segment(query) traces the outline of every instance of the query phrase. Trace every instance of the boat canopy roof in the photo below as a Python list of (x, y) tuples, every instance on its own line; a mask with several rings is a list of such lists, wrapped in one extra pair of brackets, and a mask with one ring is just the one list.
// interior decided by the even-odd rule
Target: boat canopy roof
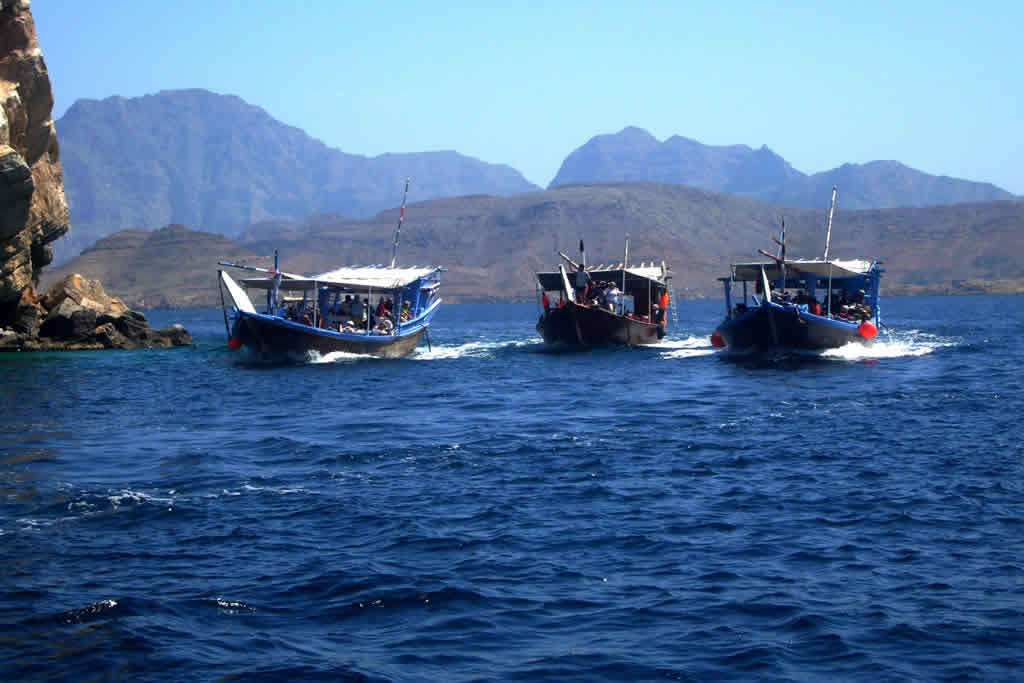
[[(640, 280), (650, 281), (664, 285), (671, 276), (671, 270), (667, 268), (664, 269), (660, 266), (631, 266), (627, 268), (613, 268), (587, 267), (586, 271), (594, 281), (609, 281), (620, 283), (626, 273), (629, 281)], [(538, 280), (542, 288), (547, 291), (562, 290), (562, 277), (560, 271), (536, 273)], [(567, 268), (566, 273), (571, 279), (576, 271)]]
[[(389, 290), (400, 289), (444, 270), (441, 266), (415, 266), (400, 268), (393, 268), (385, 266), (346, 266), (317, 275), (299, 278), (293, 277), (282, 277), (279, 288), (283, 290), (308, 290), (315, 287), (328, 286), (358, 290)], [(268, 289), (273, 287), (274, 278), (246, 278), (242, 282), (247, 288)]]
[[(811, 274), (817, 277), (839, 279), (868, 275), (877, 264), (872, 261), (853, 259), (851, 260), (785, 260), (785, 267), (788, 273), (802, 273)], [(758, 263), (736, 264), (732, 265), (732, 276), (734, 281), (760, 281), (762, 266), (769, 279), (777, 279), (780, 275), (779, 263), (773, 262), (767, 263)]]

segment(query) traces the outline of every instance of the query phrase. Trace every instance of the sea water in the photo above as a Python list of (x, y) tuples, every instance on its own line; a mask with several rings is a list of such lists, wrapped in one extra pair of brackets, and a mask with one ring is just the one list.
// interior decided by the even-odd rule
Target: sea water
[(216, 310), (151, 312), (154, 326), (181, 321), (197, 338), (192, 349), (0, 355), (3, 444), (0, 467), (0, 672), (4, 680), (110, 678), (180, 681), (222, 678), (366, 680), (1020, 680), (1024, 636), (1024, 464), (1022, 460), (1024, 297), (886, 298), (878, 344), (810, 354), (735, 357), (712, 348), (707, 339), (724, 312), (721, 302), (679, 302), (679, 321), (656, 347), (549, 354), (535, 333), (535, 305), (443, 305), (427, 340), (406, 360), (383, 360), (339, 354), (288, 364), (258, 363), (226, 347), (222, 313)]

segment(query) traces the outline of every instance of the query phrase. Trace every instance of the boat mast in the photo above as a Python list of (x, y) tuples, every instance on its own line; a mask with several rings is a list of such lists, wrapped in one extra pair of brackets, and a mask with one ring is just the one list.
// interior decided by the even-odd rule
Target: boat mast
[(270, 315), (276, 315), (279, 304), (279, 290), (282, 276), (279, 270), (279, 253), (276, 248), (274, 251), (274, 269), (275, 273), (273, 281), (273, 286), (270, 294), (271, 300), (268, 307)]
[(391, 263), (391, 268), (396, 268), (397, 256), (401, 228), (404, 219), (407, 195), (410, 181), (410, 178), (407, 178), (404, 187), (403, 198), (400, 209), (400, 214), (395, 233), (393, 249), (393, 255)]
[(832, 195), (830, 208), (828, 216), (826, 241), (823, 261), (827, 261), (828, 259), (832, 221), (836, 197), (837, 191), (837, 186), (834, 184), (832, 191)]
[(625, 296), (626, 290), (626, 270), (628, 266), (629, 244), (630, 236), (627, 232), (625, 239), (625, 247), (623, 267), (622, 284), (622, 296)]
[(781, 288), (784, 292), (786, 289), (785, 258), (785, 230), (784, 217), (782, 217), (780, 233), (778, 241), (778, 248), (777, 252), (778, 256), (778, 262), (780, 269)]

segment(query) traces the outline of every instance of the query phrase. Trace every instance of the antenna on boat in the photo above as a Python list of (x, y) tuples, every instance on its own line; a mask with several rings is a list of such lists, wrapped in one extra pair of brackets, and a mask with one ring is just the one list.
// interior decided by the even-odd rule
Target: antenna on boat
[(407, 176), (404, 187), (403, 198), (400, 209), (400, 213), (395, 233), (393, 249), (393, 255), (390, 268), (396, 268), (399, 241), (402, 224), (404, 220), (406, 201), (410, 180)]
[(622, 291), (625, 295), (626, 287), (626, 270), (628, 267), (629, 243), (630, 237), (629, 233), (626, 233), (625, 240), (625, 248), (623, 265), (622, 286)]
[(777, 260), (780, 270), (780, 276), (782, 289), (785, 290), (786, 286), (785, 271), (785, 249), (786, 245), (785, 234), (785, 228), (784, 217), (782, 217), (779, 238), (775, 240), (778, 245), (777, 256)]
[(584, 243), (583, 239), (580, 239), (579, 247), (581, 255), (581, 264), (583, 269), (586, 270), (586, 263)]
[(828, 259), (829, 248), (833, 214), (834, 210), (837, 191), (837, 186), (833, 185), (831, 203), (828, 216), (826, 241), (823, 261), (827, 261)]

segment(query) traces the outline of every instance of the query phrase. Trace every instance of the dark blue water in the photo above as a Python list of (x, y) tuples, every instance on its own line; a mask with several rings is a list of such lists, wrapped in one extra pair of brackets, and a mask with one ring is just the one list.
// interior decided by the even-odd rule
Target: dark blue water
[(1021, 680), (1024, 639), (1024, 465), (1022, 461), (1024, 297), (973, 297), (888, 299), (882, 313), (893, 331), (873, 350), (775, 359), (727, 358), (706, 343), (723, 307), (717, 302), (681, 302), (679, 327), (659, 348), (552, 354), (538, 352), (534, 306), (444, 306), (432, 330), (433, 349), (399, 361), (330, 357), (305, 365), (254, 366), (226, 349), (220, 311), (153, 313), (154, 325), (182, 321), (198, 339), (193, 349), (0, 356), (3, 453), (0, 459), (0, 673), (3, 680), (113, 678), (181, 681), (219, 678), (421, 680)]

